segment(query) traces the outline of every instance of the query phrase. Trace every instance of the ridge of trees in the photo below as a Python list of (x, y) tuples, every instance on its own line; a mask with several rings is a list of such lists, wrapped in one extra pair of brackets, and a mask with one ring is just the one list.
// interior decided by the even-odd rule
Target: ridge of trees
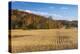
[(57, 29), (65, 27), (67, 28), (76, 27), (77, 29), (78, 25), (78, 21), (74, 21), (60, 20), (54, 20), (51, 16), (47, 17), (46, 17), (39, 15), (34, 14), (22, 11), (16, 10), (9, 10), (9, 15), (10, 13), (9, 17), (10, 15), (9, 20), (9, 21), (11, 24), (10, 23), (11, 29)]

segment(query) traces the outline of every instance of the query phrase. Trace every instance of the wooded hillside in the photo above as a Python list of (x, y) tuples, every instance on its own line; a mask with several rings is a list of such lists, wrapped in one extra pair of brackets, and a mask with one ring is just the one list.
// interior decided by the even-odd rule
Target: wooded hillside
[(26, 12), (18, 10), (9, 10), (9, 23), (11, 23), (10, 26), (11, 29), (56, 29), (61, 28), (65, 26), (67, 28), (73, 27), (77, 27), (78, 25), (77, 26), (78, 22), (76, 21), (72, 21), (60, 20), (56, 20), (51, 17), (52, 16), (47, 17), (39, 15), (38, 15), (31, 13)]

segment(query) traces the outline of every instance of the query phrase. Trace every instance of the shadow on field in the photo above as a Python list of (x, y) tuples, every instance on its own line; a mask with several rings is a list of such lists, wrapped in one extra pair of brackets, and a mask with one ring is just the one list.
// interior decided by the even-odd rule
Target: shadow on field
[(13, 36), (11, 37), (13, 38), (17, 38), (24, 37), (28, 36), (26, 37), (31, 36), (33, 35), (15, 35)]

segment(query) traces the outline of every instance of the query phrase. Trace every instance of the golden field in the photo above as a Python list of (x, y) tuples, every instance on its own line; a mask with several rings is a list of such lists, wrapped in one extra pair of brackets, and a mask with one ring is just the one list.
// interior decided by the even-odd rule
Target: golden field
[(78, 37), (78, 33), (77, 29), (47, 29), (33, 30), (20, 30), (16, 29), (18, 30), (11, 30), (11, 37), (9, 38), (11, 38), (10, 42), (11, 42), (9, 46), (11, 48), (8, 50), (12, 50), (10, 51), (14, 53), (17, 52), (26, 52), (37, 51), (52, 50), (57, 50), (72, 49), (77, 49), (78, 45), (77, 47), (78, 43), (77, 39)]

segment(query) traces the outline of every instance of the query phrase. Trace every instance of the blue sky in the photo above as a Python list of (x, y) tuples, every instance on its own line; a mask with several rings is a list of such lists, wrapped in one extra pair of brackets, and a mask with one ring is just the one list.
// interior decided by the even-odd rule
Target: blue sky
[(77, 5), (63, 4), (56, 4), (52, 3), (54, 4), (50, 3), (42, 3), (28, 2), (21, 2), (18, 1), (10, 3), (12, 4), (11, 7), (13, 9), (17, 9), (26, 11), (31, 12), (33, 13), (42, 15), (47, 16), (51, 16), (54, 18), (52, 19), (63, 20), (77, 20), (78, 18), (78, 6)]

